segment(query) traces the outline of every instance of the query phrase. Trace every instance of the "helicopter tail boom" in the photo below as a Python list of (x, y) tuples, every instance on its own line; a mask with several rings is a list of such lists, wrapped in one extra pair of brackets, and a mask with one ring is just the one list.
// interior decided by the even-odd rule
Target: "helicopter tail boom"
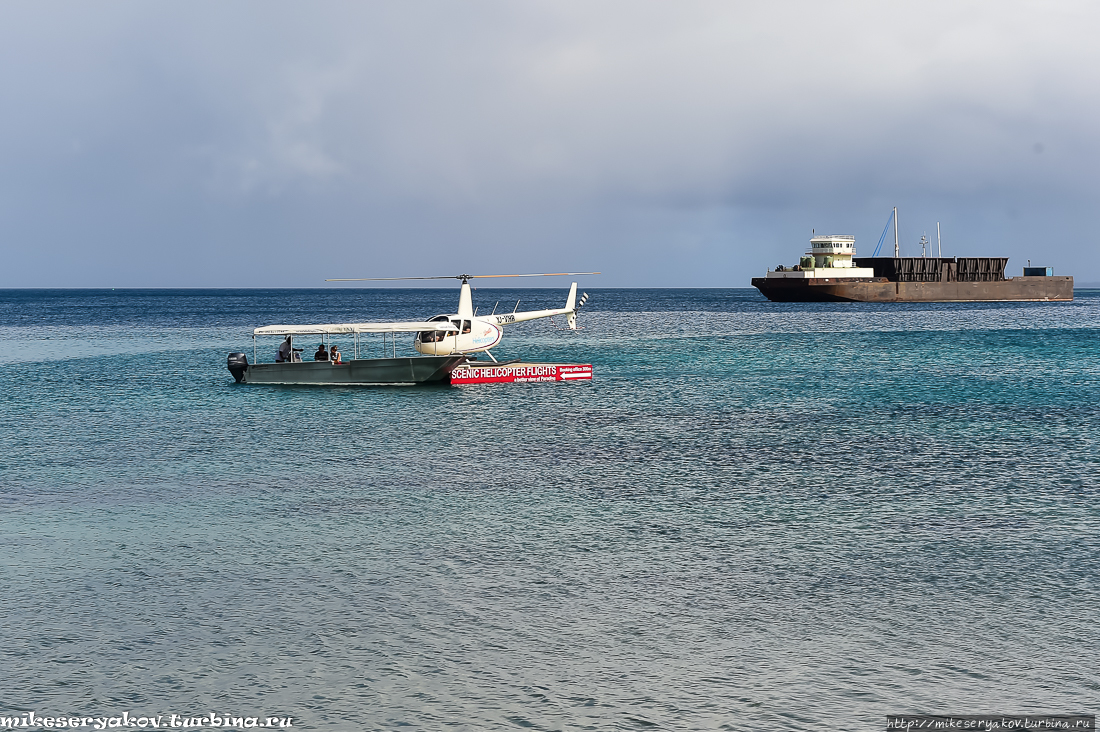
[(498, 325), (506, 325), (560, 315), (566, 315), (570, 329), (576, 329), (576, 297), (577, 283), (573, 282), (571, 286), (564, 308), (509, 313), (504, 315), (496, 315), (492, 317)]

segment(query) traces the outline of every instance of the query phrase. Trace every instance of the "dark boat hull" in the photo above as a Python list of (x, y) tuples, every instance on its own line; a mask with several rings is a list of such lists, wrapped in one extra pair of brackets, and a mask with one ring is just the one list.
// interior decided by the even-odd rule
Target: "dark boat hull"
[(322, 361), (251, 364), (233, 373), (239, 383), (279, 385), (398, 386), (437, 383), (449, 383), (450, 373), (457, 366), (466, 362), (466, 357), (462, 355), (447, 355), (353, 360), (340, 364)]
[(855, 278), (807, 279), (785, 278), (752, 278), (752, 285), (770, 300), (780, 302), (819, 302), (838, 301), (861, 302), (955, 302), (978, 301), (1073, 301), (1073, 276), (1040, 276), (1036, 277), (1019, 277), (993, 281), (971, 282), (896, 282), (881, 278)]

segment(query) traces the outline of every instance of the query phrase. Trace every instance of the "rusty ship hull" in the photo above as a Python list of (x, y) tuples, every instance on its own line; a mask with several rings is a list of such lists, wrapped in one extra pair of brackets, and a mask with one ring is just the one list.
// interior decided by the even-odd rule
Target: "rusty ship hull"
[(976, 301), (1073, 301), (1073, 276), (1056, 276), (1051, 277), (1021, 277), (989, 282), (894, 282), (883, 278), (861, 279), (831, 278), (822, 280), (806, 279), (802, 280), (753, 278), (752, 285), (770, 300), (780, 302), (814, 302), (837, 301), (866, 302), (953, 302)]

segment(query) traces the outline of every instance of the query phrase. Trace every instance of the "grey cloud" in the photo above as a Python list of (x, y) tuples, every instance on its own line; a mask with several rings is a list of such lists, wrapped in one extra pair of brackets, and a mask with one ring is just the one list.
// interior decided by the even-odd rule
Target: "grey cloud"
[(0, 77), (5, 135), (0, 142), (0, 220), (12, 250), (0, 285), (317, 285), (326, 275), (419, 273), (429, 260), (435, 268), (517, 270), (562, 266), (604, 269), (606, 285), (742, 285), (763, 267), (798, 256), (810, 227), (857, 233), (861, 251), (873, 246), (890, 205), (901, 206), (909, 242), (940, 219), (960, 247), (1027, 258), (1038, 242), (1061, 271), (1095, 269), (1100, 255), (1081, 242), (1096, 195), (1099, 50), (1088, 35), (1100, 11), (1090, 3), (959, 2), (893, 3), (388, 3), (121, 3), (4, 5), (0, 27)]

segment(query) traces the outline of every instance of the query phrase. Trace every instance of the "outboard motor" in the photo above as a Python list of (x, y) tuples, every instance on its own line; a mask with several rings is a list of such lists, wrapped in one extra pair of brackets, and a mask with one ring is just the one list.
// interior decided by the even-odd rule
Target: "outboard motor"
[(228, 354), (227, 367), (234, 377), (237, 383), (241, 382), (249, 364), (245, 353), (241, 352), (237, 352)]

